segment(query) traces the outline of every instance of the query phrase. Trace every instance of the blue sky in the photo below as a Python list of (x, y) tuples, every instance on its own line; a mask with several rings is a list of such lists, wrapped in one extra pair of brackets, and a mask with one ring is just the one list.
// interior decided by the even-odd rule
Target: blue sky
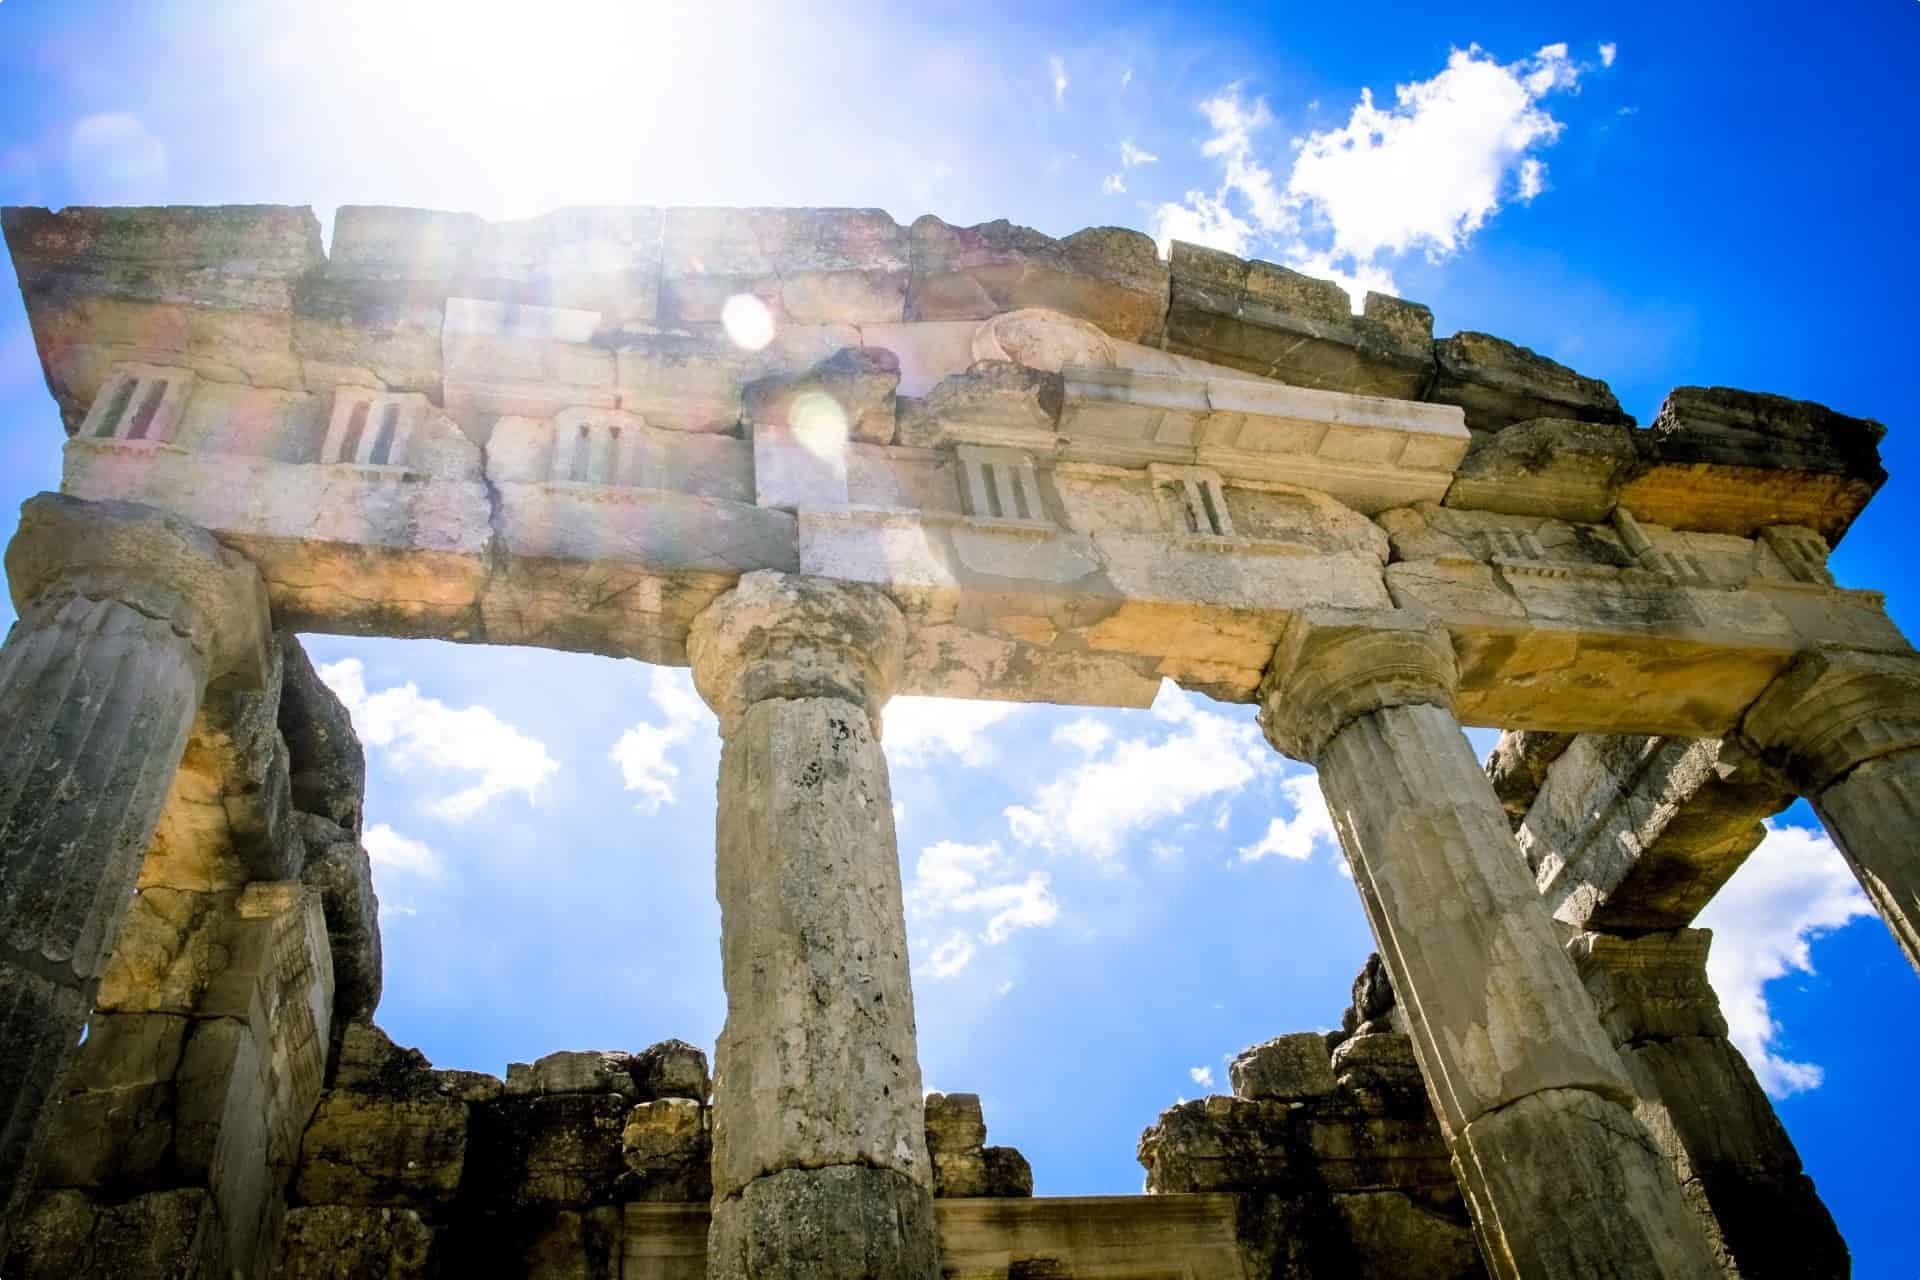
[[(1920, 463), (1909, 432), (1914, 153), (1908, 130), (1920, 11), (1911, 0), (1805, 6), (1596, 5), (1576, 14), (1541, 6), (1168, 5), (654, 6), (555, 0), (524, 8), (428, 0), (339, 0), (331, 5), (0, 0), (0, 204), (302, 202), (412, 205), (521, 217), (567, 203), (870, 205), (964, 223), (1003, 216), (1057, 234), (1101, 222), (1183, 234), (1393, 287), (1434, 307), (1437, 332), (1491, 330), (1603, 377), (1644, 422), (1675, 383), (1725, 384), (1809, 397), (1887, 422), (1889, 484), (1834, 557), (1842, 582), (1881, 589), (1911, 635), (1920, 599), (1903, 569)], [(1330, 1025), (1371, 942), (1302, 774), (1260, 744), (1247, 711), (1169, 692), (1151, 713), (897, 705), (888, 719), (927, 1084), (982, 1093), (992, 1137), (1027, 1151), (1042, 1194), (1137, 1191), (1134, 1141), (1164, 1105), (1224, 1084), (1224, 1057), (1270, 1034)], [(388, 949), (382, 1024), (444, 1065), (493, 1070), (559, 1048), (640, 1046), (671, 1034), (711, 1045), (722, 1016), (711, 859), (716, 734), (680, 672), (534, 651), (313, 638), (310, 649), (354, 704), (371, 762), (367, 811)], [(1904, 1068), (1920, 1050), (1920, 988), (1801, 805), (1712, 907), (1722, 998), (1866, 1276), (1907, 1275), (1908, 1152), (1920, 1139)], [(10, 534), (17, 501), (57, 483), (60, 426), (3, 266), (0, 274), (0, 535)]]

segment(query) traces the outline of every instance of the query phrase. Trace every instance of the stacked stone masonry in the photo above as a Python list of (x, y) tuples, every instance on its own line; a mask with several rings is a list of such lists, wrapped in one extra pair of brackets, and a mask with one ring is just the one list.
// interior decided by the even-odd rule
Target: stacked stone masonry
[[(0, 1167), (4, 1274), (1101, 1275), (1842, 1274), (1845, 1251), (1712, 1005), (1692, 920), (1794, 794), (1807, 795), (1918, 968), (1920, 872), (1907, 840), (1920, 795), (1920, 665), (1876, 594), (1837, 586), (1826, 558), (1882, 482), (1879, 424), (1805, 402), (1717, 387), (1679, 387), (1641, 429), (1603, 383), (1485, 333), (1436, 338), (1425, 306), (1341, 290), (1273, 265), (1103, 227), (1057, 239), (1003, 222), (963, 228), (869, 210), (577, 208), (518, 223), (376, 206), (339, 209), (329, 252), (308, 209), (7, 209), (1, 219), (65, 440), (62, 492), (29, 501), (6, 564), (21, 622), (0, 654), (0, 942)], [(1145, 707), (1164, 682), (1257, 704), (1274, 747), (1317, 766), (1380, 947), (1337, 1044), (1283, 1036), (1233, 1063), (1234, 1096), (1176, 1107), (1141, 1142), (1153, 1197), (1036, 1201), (1019, 1153), (987, 1145), (976, 1098), (922, 1095), (882, 728), (894, 692)], [(360, 835), (364, 764), (350, 725), (292, 636), (301, 631), (526, 644), (688, 665), (724, 730), (716, 866), (729, 1011), (710, 1087), (697, 1049), (553, 1055), (495, 1078), (432, 1069), (372, 1028), (381, 982), (377, 904)], [(1484, 775), (1464, 751), (1460, 723), (1508, 729)]]

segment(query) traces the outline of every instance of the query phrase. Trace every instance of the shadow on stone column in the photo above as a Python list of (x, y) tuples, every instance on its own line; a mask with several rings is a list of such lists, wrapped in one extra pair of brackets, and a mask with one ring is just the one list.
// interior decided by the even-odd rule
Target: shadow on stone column
[(148, 507), (43, 494), (28, 501), (5, 560), (19, 620), (0, 652), (0, 1100), (0, 1186), (5, 1192), (0, 1255), (33, 1182), (53, 1091), (74, 1054), (106, 960), (133, 898), (135, 880), (209, 679), (256, 685), (264, 673), (269, 629), (264, 588), (253, 566), (199, 529)]

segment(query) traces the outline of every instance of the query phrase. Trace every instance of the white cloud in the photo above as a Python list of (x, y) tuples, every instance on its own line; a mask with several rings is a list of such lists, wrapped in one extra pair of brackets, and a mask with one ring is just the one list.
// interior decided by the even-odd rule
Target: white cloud
[(1297, 137), (1284, 186), (1259, 158), (1255, 143), (1274, 119), (1264, 99), (1246, 100), (1236, 83), (1200, 104), (1212, 131), (1201, 152), (1223, 166), (1217, 190), (1189, 192), (1183, 202), (1161, 204), (1150, 221), (1163, 247), (1177, 237), (1243, 254), (1256, 247), (1307, 273), (1335, 279), (1357, 297), (1366, 288), (1393, 289), (1388, 260), (1417, 250), (1435, 262), (1459, 250), (1511, 196), (1528, 202), (1545, 189), (1545, 164), (1530, 153), (1556, 141), (1564, 126), (1538, 104), (1547, 94), (1574, 88), (1582, 71), (1562, 44), (1552, 44), (1526, 59), (1502, 65), (1476, 46), (1453, 51), (1444, 70), (1429, 80), (1397, 85), (1394, 105), (1382, 109), (1365, 89), (1345, 124)]
[(641, 722), (627, 729), (613, 745), (609, 756), (620, 768), (625, 789), (641, 793), (635, 808), (649, 815), (676, 801), (675, 787), (680, 769), (668, 756), (692, 738), (701, 724), (710, 720), (707, 710), (692, 686), (690, 675), (682, 669), (657, 667), (651, 673), (649, 695), (664, 717), (664, 723)]
[(1775, 1098), (1818, 1087), (1824, 1074), (1816, 1064), (1788, 1060), (1774, 1051), (1781, 1028), (1770, 1014), (1765, 991), (1766, 983), (1796, 972), (1812, 974), (1810, 940), (1874, 912), (1832, 841), (1822, 832), (1769, 823), (1766, 838), (1699, 916), (1698, 924), (1715, 932), (1707, 969), (1729, 1025), (1731, 1039), (1746, 1057), (1763, 1087)]
[(1199, 801), (1233, 793), (1257, 776), (1280, 766), (1279, 761), (1250, 722), (1204, 710), (1197, 699), (1165, 681), (1151, 711), (1156, 727), (1146, 736), (1118, 740), (1036, 790), (1030, 804), (1010, 806), (1005, 812), (1014, 836), (1022, 842), (1050, 849), (1069, 848), (1103, 859), (1114, 857), (1123, 839), (1131, 833), (1180, 814)]
[(987, 730), (1024, 709), (1019, 703), (909, 696), (892, 698), (884, 712), (884, 747), (890, 763), (894, 768), (911, 768), (926, 764), (943, 754), (955, 757), (962, 765), (979, 766), (992, 760), (994, 752)]
[(1056, 744), (1073, 746), (1087, 755), (1097, 754), (1112, 738), (1112, 731), (1106, 724), (1088, 717), (1081, 717), (1055, 730), (1050, 739)]
[(496, 797), (518, 790), (532, 803), (543, 784), (561, 768), (541, 742), (518, 731), (482, 705), (453, 708), (433, 698), (422, 696), (411, 682), (369, 694), (361, 660), (350, 658), (320, 667), (319, 675), (348, 708), (354, 727), (365, 744), (383, 749), (394, 768), (404, 771), (419, 766), (442, 771), (479, 775), (475, 784), (430, 802), (427, 809), (436, 816), (456, 821), (473, 817)]
[(1049, 927), (1057, 920), (1058, 910), (1046, 872), (1030, 871), (1023, 878), (1010, 863), (998, 842), (976, 845), (943, 840), (922, 850), (905, 893), (908, 916), (918, 922), (960, 919), (928, 959), (928, 971), (935, 977), (950, 977), (964, 969), (975, 954), (975, 943), (1001, 945), (1020, 929)]
[(1255, 234), (1255, 228), (1228, 208), (1223, 199), (1198, 190), (1189, 190), (1181, 203), (1162, 203), (1150, 216), (1150, 227), (1163, 256), (1168, 253), (1172, 241), (1178, 240), (1245, 257), (1251, 247)]
[(933, 951), (927, 962), (927, 972), (937, 980), (955, 976), (964, 970), (973, 958), (975, 947), (968, 934), (963, 929), (954, 932)]
[(380, 869), (426, 879), (438, 879), (444, 872), (439, 858), (429, 846), (418, 840), (405, 836), (386, 823), (375, 823), (364, 831), (361, 842), (373, 866)]
[(1128, 168), (1157, 163), (1159, 157), (1155, 154), (1138, 147), (1130, 140), (1123, 140), (1120, 145), (1120, 155), (1123, 168)]
[(1054, 97), (1057, 105), (1063, 103), (1070, 81), (1062, 58), (1057, 55), (1049, 56), (1049, 68)]
[(1123, 90), (1129, 86), (1133, 80), (1134, 74), (1134, 69), (1130, 66), (1124, 69), (1120, 81), (1120, 85)]
[(1518, 172), (1517, 185), (1517, 196), (1524, 203), (1529, 203), (1544, 190), (1545, 165), (1536, 158), (1528, 157), (1521, 162)]
[(1189, 1069), (1188, 1074), (1195, 1084), (1207, 1089), (1211, 1089), (1216, 1085), (1211, 1066), (1198, 1066)]
[(1249, 863), (1272, 855), (1300, 862), (1310, 860), (1316, 849), (1327, 848), (1344, 864), (1323, 795), (1314, 774), (1307, 772), (1283, 779), (1279, 786), (1293, 811), (1291, 817), (1273, 817), (1261, 841), (1239, 849), (1239, 861)]
[(1122, 173), (1114, 173), (1105, 176), (1102, 181), (1101, 190), (1103, 194), (1124, 194), (1127, 190)]
[(1609, 68), (1614, 65), (1617, 55), (1617, 44), (1610, 42), (1599, 44), (1599, 53), (1601, 58), (1602, 66)]
[(137, 116), (122, 112), (91, 114), (76, 122), (69, 140), (68, 159), (72, 178), (90, 198), (104, 201), (109, 196), (137, 194), (157, 189), (157, 184), (164, 180), (168, 167), (168, 149)]

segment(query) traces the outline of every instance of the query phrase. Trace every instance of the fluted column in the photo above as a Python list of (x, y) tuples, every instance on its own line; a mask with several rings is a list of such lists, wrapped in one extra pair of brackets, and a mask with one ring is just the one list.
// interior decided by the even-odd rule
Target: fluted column
[(1764, 692), (1743, 720), (1743, 732), (1763, 757), (1782, 768), (1793, 785), (1808, 798), (1911, 964), (1920, 971), (1920, 654), (1821, 649), (1805, 654)]
[(898, 862), (887, 768), (879, 740), (879, 714), (898, 676), (906, 628), (897, 607), (876, 590), (770, 572), (755, 572), (696, 619), (688, 643), (696, 684), (721, 721), (717, 864), (727, 1016), (716, 1054), (713, 1152), (714, 1201), (707, 1274), (717, 1280), (747, 1277), (932, 1279), (937, 1273), (932, 1198)]
[(1795, 1280), (1815, 1276), (1841, 1279), (1850, 1273), (1848, 1250), (1787, 1134), (1746, 1061), (1727, 1039), (1727, 1027), (1706, 972), (1710, 932), (1683, 928), (1628, 937), (1590, 931), (1573, 938), (1568, 950), (1636, 1089), (1635, 1111), (1672, 1167), (1725, 1275), (1738, 1280)]
[(1668, 1167), (1631, 1111), (1632, 1088), (1525, 869), (1503, 809), (1452, 714), (1455, 660), (1447, 633), (1416, 618), (1371, 614), (1360, 620), (1300, 618), (1288, 628), (1262, 690), (1261, 722), (1275, 748), (1315, 767), (1382, 955), (1409, 1022), (1413, 1043), (1491, 1271), (1497, 1277), (1703, 1278), (1716, 1274), (1704, 1240)]
[(6, 1195), (0, 1249), (34, 1177), (48, 1104), (86, 1024), (98, 980), (131, 901), (140, 866), (209, 678), (259, 680), (269, 631), (264, 587), (251, 564), (196, 528), (150, 507), (42, 494), (25, 503), (18, 531), (6, 552), (6, 570), (19, 619), (0, 651), (0, 1184)]

